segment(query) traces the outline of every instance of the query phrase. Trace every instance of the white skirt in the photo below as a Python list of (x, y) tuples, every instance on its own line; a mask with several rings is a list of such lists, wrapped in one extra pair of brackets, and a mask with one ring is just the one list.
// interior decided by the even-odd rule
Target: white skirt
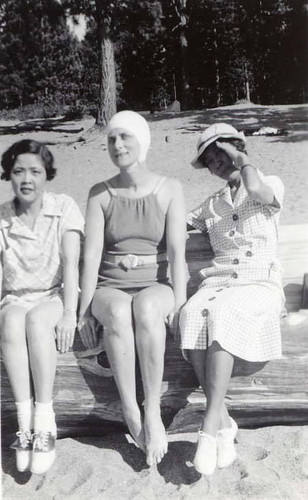
[(4, 309), (3, 308), (11, 305), (23, 307), (28, 311), (45, 301), (56, 301), (63, 304), (63, 288), (59, 287), (55, 287), (49, 290), (41, 291), (33, 291), (20, 294), (16, 293), (7, 294), (0, 302), (0, 310)]
[(269, 284), (249, 284), (238, 286), (202, 286), (188, 301), (181, 311), (180, 324), (182, 349), (193, 349), (204, 350), (216, 340), (223, 349), (240, 358), (250, 361), (264, 361), (281, 358), (281, 346), (280, 317), (282, 306), (282, 297), (276, 286)]

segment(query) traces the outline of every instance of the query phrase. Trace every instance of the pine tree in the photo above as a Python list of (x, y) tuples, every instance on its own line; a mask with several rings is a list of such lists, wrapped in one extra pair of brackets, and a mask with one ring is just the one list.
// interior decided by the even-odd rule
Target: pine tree
[[(96, 122), (98, 126), (104, 126), (116, 110), (117, 90), (116, 72), (120, 70), (116, 63), (115, 56), (115, 52), (122, 41), (121, 36), (126, 33), (133, 37), (137, 31), (142, 29), (142, 20), (150, 14), (152, 15), (152, 22), (155, 30), (155, 24), (159, 18), (160, 4), (157, 0), (120, 0), (116, 2), (112, 0), (63, 0), (62, 4), (71, 15), (76, 15), (83, 14), (87, 17), (95, 20), (97, 32), (97, 44), (99, 67), (99, 87), (98, 106)], [(139, 13), (143, 14), (139, 18), (141, 23), (137, 22), (133, 26), (131, 22), (132, 18), (138, 19)]]
[(3, 76), (0, 91), (0, 107), (6, 108), (35, 103), (47, 105), (57, 101), (62, 104), (70, 104), (78, 97), (81, 72), (81, 63), (78, 51), (78, 42), (70, 33), (67, 27), (63, 10), (60, 4), (55, 0), (4, 0), (2, 4), (1, 15), (0, 50), (1, 68)]

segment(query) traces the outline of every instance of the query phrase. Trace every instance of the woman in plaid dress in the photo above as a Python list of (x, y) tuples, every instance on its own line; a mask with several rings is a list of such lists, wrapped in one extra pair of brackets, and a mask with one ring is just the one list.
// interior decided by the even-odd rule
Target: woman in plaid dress
[(2, 354), (16, 404), (19, 429), (16, 442), (12, 446), (16, 451), (17, 469), (21, 472), (31, 469), (33, 473), (44, 473), (49, 469), (55, 458), (56, 425), (52, 402), (52, 394), (56, 368), (57, 351), (65, 353), (73, 343), (76, 321), (76, 311), (78, 295), (78, 267), (80, 243), (80, 235), (83, 231), (83, 218), (75, 202), (66, 195), (45, 192), (46, 180), (51, 180), (56, 173), (51, 152), (41, 143), (31, 140), (23, 140), (15, 143), (3, 154), (1, 164), (3, 168), (2, 179), (11, 181), (14, 199), (0, 205), (0, 323)]
[(249, 160), (246, 152), (244, 135), (228, 124), (219, 123), (208, 127), (201, 135), (197, 145), (198, 153), (192, 164), (196, 168), (205, 168), (228, 183), (225, 187), (208, 198), (188, 215), (189, 228), (208, 233), (215, 257), (211, 266), (201, 271), (203, 280), (197, 292), (190, 299), (181, 311), (180, 323), (182, 346), (193, 365), (207, 398), (207, 407), (202, 426), (199, 432), (197, 450), (194, 461), (195, 468), (201, 473), (212, 474), (217, 465), (220, 469), (231, 464), (236, 458), (234, 440), (237, 430), (236, 422), (229, 417), (224, 401), (233, 368), (234, 356), (250, 361), (264, 361), (281, 357), (280, 315), (284, 299), (281, 281), (281, 273), (276, 253), (279, 214), (281, 209), (284, 189), (281, 180), (275, 176), (264, 176)]

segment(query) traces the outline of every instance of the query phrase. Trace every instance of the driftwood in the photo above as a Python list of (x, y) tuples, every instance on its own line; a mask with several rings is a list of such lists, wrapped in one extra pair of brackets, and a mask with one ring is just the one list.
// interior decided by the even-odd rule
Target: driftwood
[[(271, 424), (296, 423), (308, 423), (308, 338), (307, 280), (308, 264), (308, 225), (281, 226), (280, 234), (279, 253), (284, 269), (284, 288), (289, 316), (282, 321), (283, 358), (266, 363), (248, 363), (242, 360), (236, 360), (230, 388), (226, 398), (227, 406), (240, 424), (248, 426)], [(54, 404), (57, 416), (59, 436), (88, 435), (104, 434), (109, 428), (124, 427), (123, 417), (118, 392), (107, 362), (103, 347), (103, 338), (99, 347), (92, 351), (85, 351), (77, 335), (72, 352), (59, 356), (54, 392)], [(169, 432), (173, 432), (195, 430), (199, 424), (206, 402), (192, 369), (191, 365), (184, 361), (180, 350), (168, 335), (165, 359), (165, 369), (161, 394), (162, 413)], [(187, 259), (191, 278), (189, 282), (189, 295), (194, 292), (198, 283), (197, 274), (199, 269), (205, 266), (211, 256), (211, 249), (202, 234), (190, 234), (187, 245)], [(10, 387), (4, 370), (2, 367), (2, 431), (4, 435), (16, 428), (15, 408)], [(138, 376), (138, 397), (142, 406), (142, 383)]]
[(15, 125), (9, 126), (4, 126), (0, 127), (0, 135), (7, 135), (18, 134), (27, 132), (38, 132), (42, 131), (53, 132), (68, 133), (72, 134), (81, 132), (85, 129), (83, 127), (79, 128), (69, 128), (65, 127), (61, 128), (56, 124), (60, 121), (63, 123), (64, 119), (59, 120), (38, 120), (20, 123)]

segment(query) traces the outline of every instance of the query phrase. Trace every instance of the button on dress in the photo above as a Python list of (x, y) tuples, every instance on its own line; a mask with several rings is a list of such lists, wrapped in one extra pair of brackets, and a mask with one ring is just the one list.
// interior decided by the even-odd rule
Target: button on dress
[(262, 204), (249, 197), (242, 183), (232, 201), (231, 192), (229, 185), (211, 196), (188, 216), (187, 222), (200, 231), (208, 233), (215, 256), (210, 266), (200, 271), (202, 282), (197, 292), (189, 300), (182, 310), (180, 320), (182, 349), (206, 349), (213, 341), (217, 341), (221, 347), (234, 355), (249, 361), (264, 361), (281, 357), (280, 315), (284, 304), (280, 264), (276, 255), (279, 215), (282, 205), (284, 186), (277, 176), (265, 176), (259, 172), (260, 177), (271, 187), (280, 207)]

